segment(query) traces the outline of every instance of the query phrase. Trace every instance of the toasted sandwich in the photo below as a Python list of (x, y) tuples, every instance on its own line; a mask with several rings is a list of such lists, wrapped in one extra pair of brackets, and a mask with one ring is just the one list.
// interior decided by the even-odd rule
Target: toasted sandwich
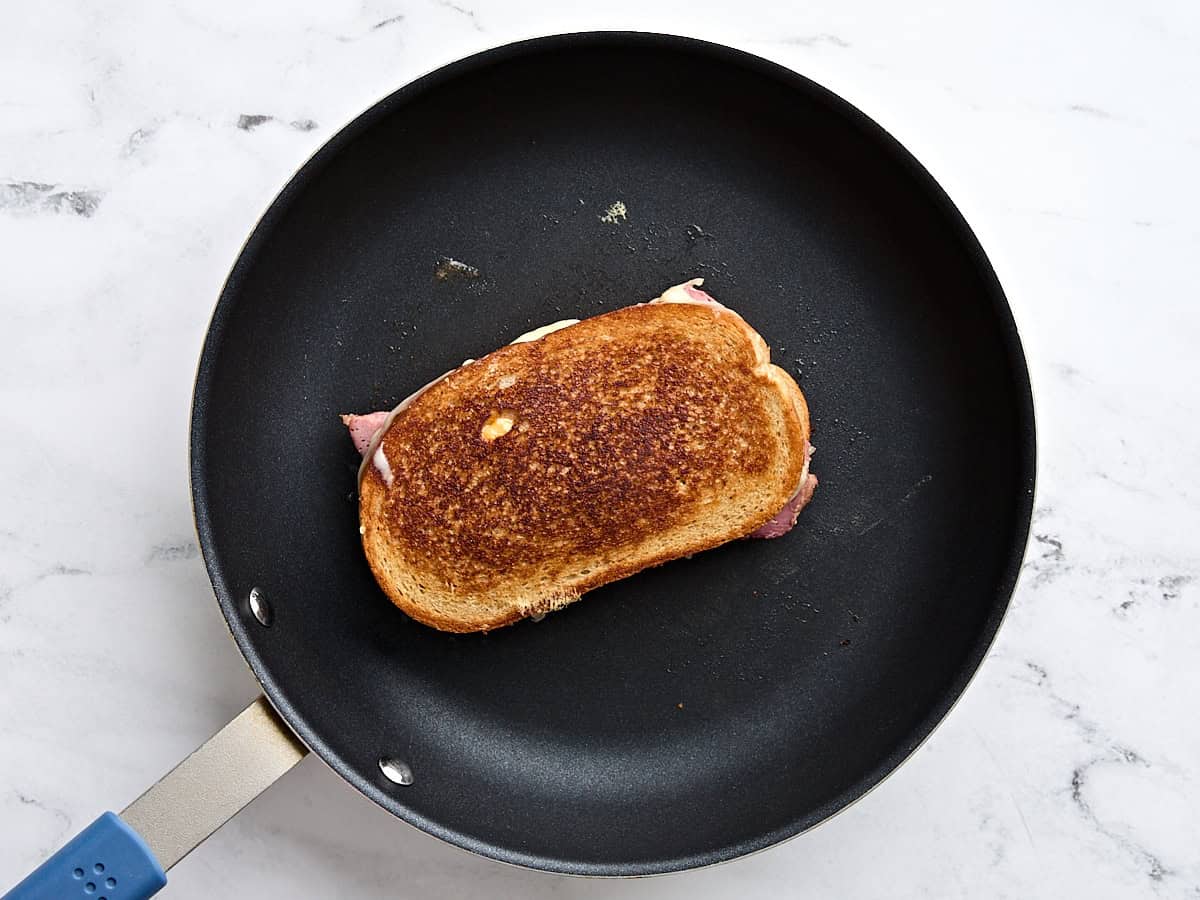
[(440, 377), (390, 411), (341, 417), (363, 458), (359, 476), (360, 533), (367, 560), (383, 592), (410, 617), (435, 628), (455, 632), (486, 631), (563, 608), (591, 589), (654, 566), (744, 537), (777, 537), (789, 531), (817, 484), (809, 470), (810, 424), (805, 398), (789, 373), (771, 363), (767, 343), (744, 319), (700, 290), (702, 279), (694, 279), (650, 301), (589, 318), (548, 325)]

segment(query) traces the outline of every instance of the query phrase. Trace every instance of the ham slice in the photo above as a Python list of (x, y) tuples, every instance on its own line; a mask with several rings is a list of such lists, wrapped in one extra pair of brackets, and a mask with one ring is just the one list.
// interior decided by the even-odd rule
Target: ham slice
[(690, 303), (708, 306), (716, 310), (726, 310), (727, 308), (704, 291), (699, 288), (705, 279), (697, 278), (670, 288), (659, 297), (648, 302), (652, 304), (675, 303)]
[(779, 537), (787, 533), (795, 524), (799, 514), (811, 499), (818, 484), (817, 478), (809, 470), (809, 462), (816, 449), (810, 444), (806, 444), (806, 458), (801, 477), (800, 485), (793, 496), (771, 520), (749, 535), (749, 537), (767, 539)]
[(684, 290), (694, 302), (709, 304), (723, 308), (725, 307), (704, 291), (699, 289), (698, 285), (703, 283), (703, 279), (693, 279), (684, 286)]
[(801, 511), (811, 499), (818, 484), (816, 476), (810, 473), (804, 479), (799, 490), (772, 519), (748, 536), (752, 538), (769, 539), (779, 537), (787, 533), (794, 526)]
[(357, 451), (361, 454), (365, 454), (375, 434), (384, 424), (389, 414), (388, 412), (375, 412), (370, 414), (360, 415), (341, 415), (342, 422), (348, 427), (351, 438)]

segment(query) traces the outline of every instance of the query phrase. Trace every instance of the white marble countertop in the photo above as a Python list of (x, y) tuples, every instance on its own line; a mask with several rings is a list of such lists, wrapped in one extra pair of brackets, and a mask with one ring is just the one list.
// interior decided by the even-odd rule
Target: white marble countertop
[(0, 828), (0, 885), (11, 883), (102, 810), (121, 807), (255, 696), (256, 687), (225, 629), (196, 549), (189, 502), (186, 446), (192, 375), (214, 299), (249, 227), (295, 168), (352, 115), (417, 74), (480, 48), (536, 34), (600, 27), (676, 31), (733, 44), (792, 66), (852, 100), (906, 143), (951, 193), (993, 258), (1021, 325), (1034, 379), (1040, 427), (1040, 476), (1033, 542), (1010, 615), (986, 664), (958, 707), (925, 748), (864, 801), (807, 835), (757, 856), (705, 871), (632, 882), (576, 880), (507, 868), (445, 845), (390, 818), (310, 758), (173, 871), (167, 897), (815, 897), (1200, 897), (1200, 522), (1196, 262), (1200, 239), (1200, 7), (1190, 0), (1121, 4), (945, 3), (918, 13), (911, 5), (840, 0), (804, 4), (614, 1), (602, 4), (435, 0), (329, 0), (307, 4), (65, 0), (10, 8), (0, 31)]

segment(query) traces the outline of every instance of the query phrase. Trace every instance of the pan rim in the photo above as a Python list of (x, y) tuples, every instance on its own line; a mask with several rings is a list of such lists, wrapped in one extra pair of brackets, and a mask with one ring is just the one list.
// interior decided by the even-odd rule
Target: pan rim
[[(190, 417), (189, 472), (194, 521), (202, 556), (226, 624), (244, 659), (272, 706), (314, 755), (351, 786), (396, 817), (443, 841), (493, 860), (538, 871), (596, 877), (637, 877), (698, 869), (754, 854), (804, 833), (851, 807), (894, 774), (940, 727), (974, 680), (999, 632), (1016, 587), (1032, 524), (1037, 466), (1035, 412), (1030, 377), (1014, 314), (1002, 285), (974, 230), (932, 174), (887, 130), (848, 101), (799, 72), (744, 50), (684, 35), (640, 31), (612, 30), (561, 33), (529, 38), (486, 49), (435, 68), (386, 95), (349, 121), (298, 168), (251, 228), (220, 290), (199, 357)], [(242, 601), (231, 592), (215, 547), (205, 476), (206, 460), (202, 435), (206, 429), (208, 397), (225, 328), (248, 265), (310, 180), (362, 133), (423, 94), (457, 78), (508, 60), (578, 47), (626, 47), (688, 53), (757, 73), (825, 104), (861, 132), (884, 154), (895, 160), (943, 216), (984, 287), (1006, 359), (1022, 433), (1016, 438), (1021, 496), (1015, 504), (1018, 513), (1013, 531), (1004, 536), (1008, 556), (995, 589), (994, 606), (959, 672), (909, 736), (853, 786), (825, 806), (753, 839), (686, 856), (628, 863), (571, 861), (497, 845), (442, 824), (407, 807), (400, 798), (343, 761), (305, 719), (255, 649)]]

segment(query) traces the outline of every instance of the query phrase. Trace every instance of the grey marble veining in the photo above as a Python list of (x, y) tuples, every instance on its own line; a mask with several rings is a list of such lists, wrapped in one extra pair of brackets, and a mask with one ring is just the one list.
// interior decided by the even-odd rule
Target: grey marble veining
[(0, 39), (0, 661), (0, 886), (6, 886), (104, 809), (121, 808), (256, 694), (216, 609), (191, 528), (186, 444), (193, 367), (217, 291), (249, 228), (289, 175), (344, 122), (406, 80), (482, 47), (536, 34), (601, 27), (677, 31), (734, 44), (794, 67), (854, 101), (909, 146), (950, 192), (985, 244), (1015, 308), (1034, 379), (1040, 438), (1038, 505), (1020, 586), (991, 656), (950, 718), (910, 762), (853, 808), (789, 844), (711, 870), (629, 883), (574, 880), (519, 871), (460, 852), (391, 819), (310, 758), (177, 868), (164, 897), (827, 897), (1198, 898), (1200, 885), (1200, 508), (1195, 255), (1200, 243), (1200, 6), (1182, 1), (1075, 7), (1026, 1), (927, 8), (872, 2), (540, 4), (525, 0), (338, 0), (306, 5), (65, 1), (10, 9)]

